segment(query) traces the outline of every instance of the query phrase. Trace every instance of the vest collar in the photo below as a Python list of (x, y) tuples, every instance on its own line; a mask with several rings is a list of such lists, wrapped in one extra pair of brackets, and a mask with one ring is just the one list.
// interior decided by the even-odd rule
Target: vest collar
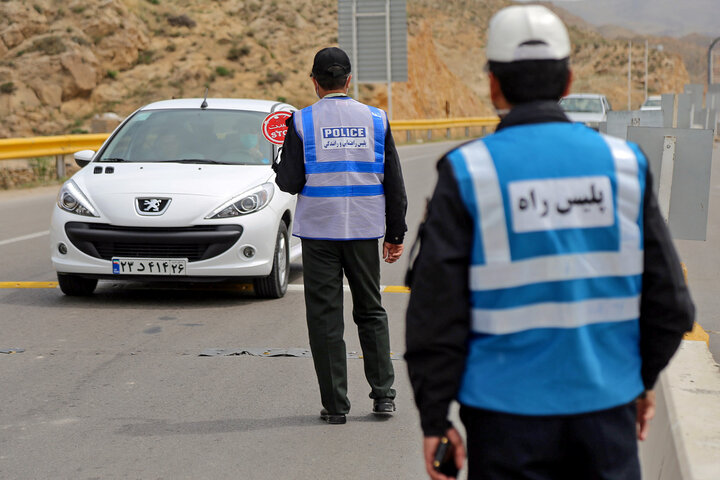
[(501, 121), (497, 126), (496, 131), (500, 131), (504, 128), (520, 125), (529, 124), (555, 122), (570, 122), (570, 121), (558, 103), (554, 101), (544, 101), (537, 101), (516, 105), (511, 110)]

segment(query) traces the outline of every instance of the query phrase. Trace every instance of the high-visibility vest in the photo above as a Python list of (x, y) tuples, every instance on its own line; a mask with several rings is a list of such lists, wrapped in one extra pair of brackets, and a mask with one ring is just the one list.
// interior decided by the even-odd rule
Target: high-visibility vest
[(579, 124), (556, 122), (509, 127), (483, 139), (465, 145), (448, 154), (463, 202), (476, 223), (469, 275), (472, 326), (466, 368), (458, 397), (460, 402), (472, 407), (523, 415), (554, 415), (575, 414), (611, 408), (631, 401), (643, 391), (639, 345), (639, 319), (643, 256), (642, 206), (646, 184), (647, 161), (637, 146), (617, 138), (601, 135)]
[(358, 102), (349, 97), (332, 97), (323, 99), (312, 105), (294, 113), (293, 120), (297, 132), (303, 141), (306, 184), (298, 196), (293, 234), (302, 238), (339, 240), (383, 238), (385, 231), (385, 199), (383, 187), (385, 138), (387, 127), (387, 119), (384, 111)]

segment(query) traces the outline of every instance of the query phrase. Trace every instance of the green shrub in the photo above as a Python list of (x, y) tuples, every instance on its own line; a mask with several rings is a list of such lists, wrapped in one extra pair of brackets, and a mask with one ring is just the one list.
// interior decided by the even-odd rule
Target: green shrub
[(148, 64), (152, 63), (154, 59), (155, 51), (153, 50), (143, 50), (145, 51), (140, 51), (138, 54), (137, 64)]
[(215, 73), (219, 76), (223, 77), (228, 76), (232, 76), (232, 71), (228, 70), (226, 67), (222, 66), (217, 66), (215, 69)]
[(106, 72), (106, 76), (111, 79), (115, 80), (117, 78), (118, 72), (119, 71), (113, 70), (109, 70)]
[(50, 175), (52, 162), (50, 158), (46, 157), (33, 158), (29, 163), (35, 176), (39, 179), (46, 179)]
[(234, 61), (249, 54), (251, 50), (249, 46), (245, 45), (240, 46), (235, 46), (230, 49), (226, 58), (229, 60)]
[(0, 93), (5, 94), (11, 94), (15, 91), (17, 87), (15, 86), (13, 82), (5, 82), (7, 83), (0, 84)]
[(56, 55), (62, 53), (66, 51), (66, 47), (61, 38), (57, 36), (52, 35), (34, 41), (29, 51), (37, 51), (42, 53), (46, 55)]
[(188, 28), (192, 28), (196, 26), (196, 22), (186, 15), (182, 14), (177, 16), (170, 16), (166, 19), (171, 26), (183, 26)]
[(271, 85), (275, 83), (279, 83), (282, 85), (283, 83), (286, 79), (286, 75), (282, 72), (267, 72), (265, 80), (265, 84), (266, 83)]

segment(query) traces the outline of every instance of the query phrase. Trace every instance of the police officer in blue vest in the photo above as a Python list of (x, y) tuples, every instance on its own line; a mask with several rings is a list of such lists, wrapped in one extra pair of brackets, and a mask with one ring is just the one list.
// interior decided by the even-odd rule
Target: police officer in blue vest
[(373, 412), (378, 415), (391, 415), (395, 410), (394, 370), (391, 361), (387, 315), (381, 303), (380, 288), (380, 265), (378, 239), (383, 238), (383, 257), (388, 264), (397, 261), (403, 251), (407, 202), (400, 164), (386, 113), (380, 109), (363, 104), (347, 96), (351, 75), (350, 59), (339, 47), (321, 49), (315, 56), (311, 76), (319, 102), (294, 113), (289, 120), (280, 162), (274, 164), (277, 185), (284, 191), (298, 195), (293, 234), (301, 238), (305, 303), (309, 338), (323, 406), (320, 418), (331, 424), (344, 424), (350, 407), (347, 391), (346, 347), (343, 338), (343, 273), (347, 279), (353, 299), (353, 319), (357, 326), (362, 349), (365, 375), (371, 389), (369, 396), (373, 399)]
[(411, 294), (407, 314), (406, 359), (423, 430), (426, 469), (432, 479), (454, 478), (454, 473), (441, 474), (433, 466), (440, 442), (449, 445), (449, 464), (460, 467), (466, 457), (461, 437), (447, 420), (449, 402), (457, 400), (467, 435), (468, 479), (640, 479), (636, 437), (645, 439), (654, 409), (652, 387), (693, 322), (694, 309), (672, 241), (658, 208), (646, 157), (635, 144), (601, 134), (583, 125), (570, 122), (557, 103), (570, 90), (569, 35), (558, 17), (543, 6), (512, 6), (498, 12), (489, 23), (487, 50), (491, 99), (501, 118), (495, 133), (450, 151), (438, 163), (439, 178), (420, 233), (421, 247), (410, 276)]

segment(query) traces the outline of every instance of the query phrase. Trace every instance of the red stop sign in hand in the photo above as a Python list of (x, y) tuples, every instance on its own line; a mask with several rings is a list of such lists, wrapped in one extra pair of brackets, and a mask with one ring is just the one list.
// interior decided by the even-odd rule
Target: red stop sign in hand
[(265, 138), (270, 142), (274, 144), (281, 145), (283, 144), (288, 128), (285, 123), (286, 119), (293, 115), (291, 112), (283, 111), (279, 111), (269, 114), (264, 120), (262, 126), (262, 132)]

